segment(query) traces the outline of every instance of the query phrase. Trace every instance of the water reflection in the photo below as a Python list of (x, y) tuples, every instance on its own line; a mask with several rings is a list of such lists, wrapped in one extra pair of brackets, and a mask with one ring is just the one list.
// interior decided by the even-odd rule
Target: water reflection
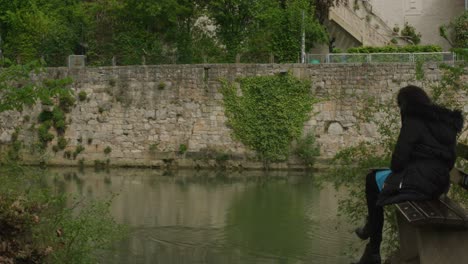
[(297, 172), (293, 173), (277, 172), (266, 175), (261, 172), (239, 172), (233, 173), (206, 171), (179, 171), (170, 173), (156, 170), (116, 170), (100, 173), (89, 170), (80, 172), (69, 169), (54, 169), (52, 173), (56, 189), (61, 192), (76, 193), (91, 197), (102, 198), (108, 197), (112, 193), (118, 193), (111, 207), (112, 213), (118, 222), (126, 224), (130, 227), (130, 236), (124, 241), (117, 243), (112, 251), (104, 252), (101, 263), (162, 263), (166, 264), (205, 263), (350, 263), (341, 253), (351, 237), (346, 227), (337, 228), (335, 191), (329, 187), (319, 189), (314, 185), (313, 178)]

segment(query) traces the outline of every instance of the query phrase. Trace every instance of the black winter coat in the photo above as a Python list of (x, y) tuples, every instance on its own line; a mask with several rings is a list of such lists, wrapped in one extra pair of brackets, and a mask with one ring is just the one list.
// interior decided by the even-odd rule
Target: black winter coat
[(402, 125), (396, 146), (392, 155), (391, 166), (392, 173), (387, 179), (377, 202), (380, 206), (412, 200), (424, 200), (435, 199), (448, 190), (450, 183), (449, 171), (453, 168), (456, 157), (456, 136), (463, 127), (463, 117), (459, 110), (454, 111), (435, 105), (409, 105), (401, 112), (402, 120)]

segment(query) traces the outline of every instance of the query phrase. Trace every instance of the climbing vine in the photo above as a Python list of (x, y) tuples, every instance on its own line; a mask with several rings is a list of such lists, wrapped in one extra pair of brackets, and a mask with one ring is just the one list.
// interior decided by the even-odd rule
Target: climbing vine
[(53, 140), (55, 136), (49, 132), (51, 127), (55, 129), (59, 138), (57, 145), (53, 148), (54, 152), (65, 149), (67, 142), (63, 137), (66, 129), (66, 113), (70, 112), (75, 102), (72, 90), (65, 88), (73, 81), (69, 78), (56, 80), (45, 80), (49, 87), (60, 87), (63, 91), (60, 95), (53, 97), (46, 97), (41, 100), (43, 108), (42, 112), (38, 115), (38, 120), (40, 124), (37, 131), (39, 140), (39, 145), (42, 150), (46, 149), (49, 142)]
[(290, 74), (282, 74), (273, 76), (247, 77), (238, 80), (239, 88), (233, 83), (224, 82), (222, 91), (228, 123), (233, 130), (234, 136), (243, 143), (257, 152), (262, 160), (267, 164), (271, 161), (283, 161), (287, 159), (291, 141), (300, 138), (304, 123), (308, 118), (315, 99), (311, 95), (309, 82), (299, 80)]

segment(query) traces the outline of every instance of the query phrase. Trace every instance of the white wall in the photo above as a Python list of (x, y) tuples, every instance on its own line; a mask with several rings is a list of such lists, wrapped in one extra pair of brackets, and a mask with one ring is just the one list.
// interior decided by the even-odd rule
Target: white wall
[(373, 11), (378, 15), (391, 27), (392, 27), (396, 24), (402, 29), (406, 21), (407, 22), (415, 27), (417, 31), (422, 34), (421, 44), (437, 44), (442, 46), (446, 51), (450, 48), (449, 44), (439, 34), (439, 26), (450, 23), (449, 22), (454, 18), (462, 14), (465, 9), (465, 0), (391, 0), (370, 0), (373, 7)]

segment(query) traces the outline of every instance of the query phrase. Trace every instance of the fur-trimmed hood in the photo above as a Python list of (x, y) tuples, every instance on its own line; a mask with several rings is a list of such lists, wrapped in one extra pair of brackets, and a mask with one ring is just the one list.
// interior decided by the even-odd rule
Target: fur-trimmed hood
[(429, 105), (419, 104), (413, 104), (411, 105), (407, 105), (401, 109), (402, 118), (411, 117), (423, 120), (428, 126), (432, 134), (442, 143), (452, 143), (454, 134), (458, 134), (463, 128), (464, 123), (464, 119), (461, 110), (451, 110), (441, 106), (433, 104)]
[(441, 106), (433, 104), (429, 105), (418, 105), (414, 104), (412, 105), (408, 105), (401, 110), (402, 116), (421, 118), (421, 119), (429, 121), (441, 122), (453, 127), (458, 134), (463, 128), (464, 120), (461, 110), (451, 110)]

